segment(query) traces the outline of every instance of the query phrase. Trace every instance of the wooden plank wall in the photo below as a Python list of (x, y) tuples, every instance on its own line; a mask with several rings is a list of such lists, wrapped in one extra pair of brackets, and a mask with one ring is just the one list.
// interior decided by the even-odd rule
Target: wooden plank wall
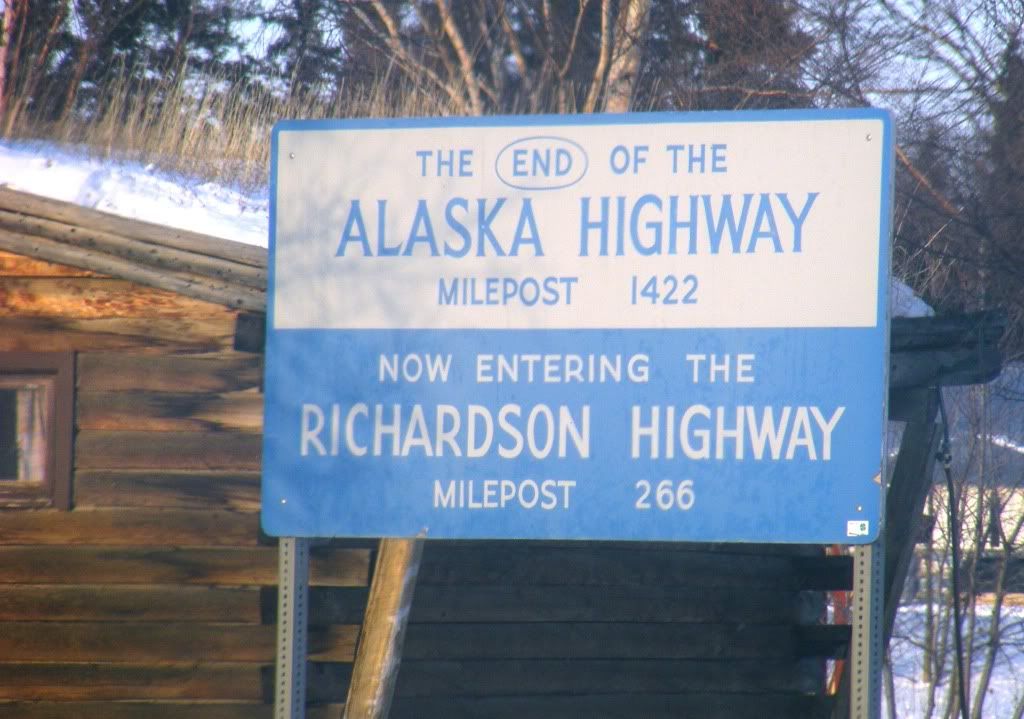
[(845, 655), (849, 627), (823, 625), (826, 589), (850, 588), (850, 564), (823, 556), (820, 547), (715, 546), (638, 543), (467, 542), (427, 542), (414, 600), (392, 718), (431, 717), (666, 717), (699, 716), (704, 719), (827, 716), (831, 702), (824, 695), (826, 659)]
[[(74, 511), (0, 511), (0, 717), (5, 719), (146, 717), (204, 719), (269, 718), (275, 641), (273, 599), (277, 568), (276, 543), (260, 535), (258, 518), (261, 414), (261, 357), (231, 351), (236, 313), (216, 305), (15, 255), (0, 253), (0, 350), (76, 351)], [(312, 570), (314, 614), (310, 637), (313, 716), (338, 716), (343, 702), (368, 580), (371, 550), (368, 544), (314, 548)], [(343, 600), (352, 609), (344, 616), (325, 616), (322, 606)]]

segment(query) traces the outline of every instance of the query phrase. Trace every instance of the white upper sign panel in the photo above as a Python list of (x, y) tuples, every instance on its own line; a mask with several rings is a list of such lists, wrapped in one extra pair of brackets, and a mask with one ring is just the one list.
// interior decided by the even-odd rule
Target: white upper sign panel
[[(587, 116), (585, 124), (561, 124), (549, 117), (524, 127), (524, 117), (502, 124), (427, 127), (367, 122), (321, 128), (279, 126), (276, 137), (277, 178), (274, 321), (276, 329), (468, 329), (870, 327), (877, 323), (879, 241), (880, 211), (877, 189), (883, 161), (883, 118), (813, 119), (814, 115), (755, 113), (758, 121), (694, 121), (691, 116)], [(643, 301), (644, 283), (663, 275), (676, 285), (655, 287), (659, 302)]]

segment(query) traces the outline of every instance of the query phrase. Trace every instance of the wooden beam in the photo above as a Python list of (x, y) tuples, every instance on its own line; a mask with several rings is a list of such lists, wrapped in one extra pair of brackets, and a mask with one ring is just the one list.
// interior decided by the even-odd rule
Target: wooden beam
[(80, 225), (50, 220), (0, 209), (0, 231), (51, 239), (66, 245), (119, 258), (141, 265), (217, 279), (257, 289), (265, 289), (267, 284), (266, 266), (260, 267), (156, 243), (144, 242), (133, 236), (117, 234)]
[(180, 318), (215, 317), (223, 315), (225, 308), (221, 305), (200, 300), (177, 293), (145, 287), (126, 280), (75, 277), (37, 278), (0, 278), (0, 317), (50, 317), (68, 319), (136, 318)]
[(937, 391), (933, 389), (913, 390), (909, 402), (917, 405), (920, 415), (917, 421), (908, 422), (904, 431), (894, 473), (886, 494), (885, 555), (883, 632), (883, 646), (887, 646), (891, 636), (897, 608), (917, 539), (920, 535), (924, 506), (932, 481), (932, 476), (941, 429), (935, 420), (938, 409)]
[[(75, 584), (229, 586), (269, 586), (277, 583), (277, 549), (268, 547), (171, 549), (164, 548), (69, 546), (67, 540), (63, 544), (41, 547), (0, 547), (0, 584), (71, 585)], [(319, 547), (312, 550), (311, 581), (312, 586), (366, 587), (369, 579), (370, 550)], [(72, 517), (73, 513), (55, 513), (59, 517)]]
[(139, 241), (225, 259), (255, 267), (267, 267), (267, 254), (265, 249), (211, 236), (110, 214), (62, 201), (4, 188), (0, 190), (0, 209), (133, 238)]
[[(24, 622), (0, 622), (0, 655), (7, 662), (122, 662), (135, 664), (194, 663), (200, 658), (204, 661), (249, 662), (265, 664), (273, 660), (276, 648), (275, 627), (270, 625), (212, 624), (188, 622)], [(352, 661), (359, 627), (352, 624), (310, 628), (309, 654), (310, 660), (333, 661)]]
[(171, 291), (235, 309), (264, 311), (266, 306), (265, 291), (222, 279), (140, 264), (135, 261), (93, 250), (71, 246), (55, 240), (0, 229), (0, 249), (49, 261), (83, 268), (121, 279), (134, 281), (148, 286)]
[(122, 352), (79, 352), (76, 376), (79, 389), (90, 391), (119, 391), (123, 390), (165, 392), (222, 393), (259, 388), (262, 376), (262, 357), (231, 352), (202, 355), (152, 355)]
[(404, 638), (423, 550), (424, 540), (418, 539), (381, 539), (379, 550), (346, 704), (345, 719), (387, 719), (402, 656)]

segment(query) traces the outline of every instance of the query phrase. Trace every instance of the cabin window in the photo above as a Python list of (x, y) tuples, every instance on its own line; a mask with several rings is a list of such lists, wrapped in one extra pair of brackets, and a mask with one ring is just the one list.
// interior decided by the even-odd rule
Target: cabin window
[(27, 508), (50, 507), (69, 510), (71, 497), (71, 447), (73, 412), (73, 356), (69, 353), (0, 353), (0, 508)]

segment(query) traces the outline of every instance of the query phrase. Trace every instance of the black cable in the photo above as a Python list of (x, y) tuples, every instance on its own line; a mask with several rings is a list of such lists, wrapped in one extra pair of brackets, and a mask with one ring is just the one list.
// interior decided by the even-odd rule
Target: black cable
[(952, 596), (954, 619), (954, 636), (960, 712), (962, 719), (968, 719), (968, 709), (964, 669), (964, 656), (962, 642), (962, 619), (960, 605), (959, 577), (960, 569), (960, 530), (957, 520), (956, 500), (951, 469), (952, 457), (948, 422), (941, 387), (936, 388), (943, 432), (942, 443), (936, 457), (941, 461), (944, 471), (948, 496), (948, 517), (951, 535), (952, 587)]

